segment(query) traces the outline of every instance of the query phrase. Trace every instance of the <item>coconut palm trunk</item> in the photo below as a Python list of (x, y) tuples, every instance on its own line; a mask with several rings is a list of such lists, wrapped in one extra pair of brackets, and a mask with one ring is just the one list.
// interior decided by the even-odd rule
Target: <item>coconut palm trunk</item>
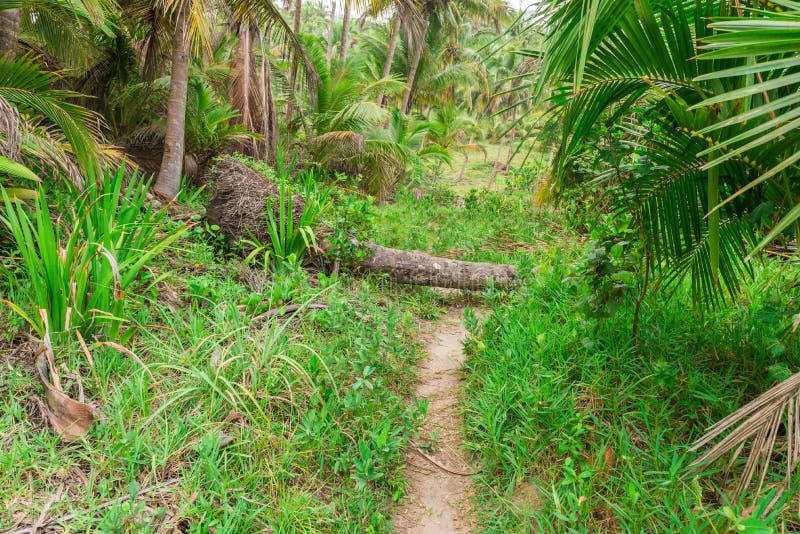
[(343, 7), (342, 33), (339, 54), (339, 59), (342, 63), (345, 59), (347, 47), (348, 33), (349, 29), (350, 13), (351, 6), (350, 5), (350, 0), (344, 0)]
[(494, 163), (489, 183), (487, 187), (490, 191), (494, 184), (497, 173), (501, 164), (502, 157), (505, 140), (505, 136), (500, 139), (500, 145), (499, 143), (496, 159)]
[(185, 119), (187, 99), (189, 63), (189, 51), (187, 18), (189, 14), (190, 2), (186, 1), (178, 11), (172, 45), (172, 67), (169, 98), (167, 107), (166, 128), (163, 157), (158, 177), (155, 186), (155, 191), (167, 199), (174, 199), (179, 191), (181, 174), (183, 166), (185, 138)]
[(420, 34), (421, 36), (419, 43), (415, 50), (407, 81), (408, 86), (404, 94), (403, 100), (401, 108), (405, 113), (409, 113), (411, 106), (411, 97), (413, 92), (415, 79), (425, 44), (425, 39), (429, 23), (429, 19), (426, 17), (423, 22)]
[[(401, 21), (399, 13), (395, 13), (393, 22), (392, 29), (387, 57), (383, 72), (383, 78), (387, 78), (390, 74), (393, 61), (399, 39), (401, 23)], [(380, 107), (383, 105), (386, 96), (382, 93), (378, 96), (377, 103)]]
[[(292, 122), (294, 109), (294, 102), (296, 82), (298, 66), (297, 62), (298, 62), (297, 54), (293, 54), (290, 75), (289, 84), (291, 95), (287, 103), (286, 120), (287, 124)], [(293, 26), (293, 31), (295, 35), (300, 35), (301, 21), (302, 0), (295, 0), (295, 6)]]
[(262, 133), (263, 137), (262, 142), (263, 152), (262, 156), (270, 163), (274, 162), (277, 149), (277, 141), (278, 133), (275, 102), (271, 82), (271, 68), (269, 59), (270, 39), (271, 38), (269, 25), (261, 35), (261, 48), (262, 62), (259, 82), (261, 86), (262, 108)]
[[(464, 156), (464, 160), (461, 167), (458, 177), (456, 181), (460, 182), (463, 180), (468, 162), (468, 151), (464, 150), (463, 154)], [(469, 145), (472, 145), (474, 141), (474, 134), (471, 134), (469, 140)]]
[(331, 8), (331, 16), (327, 44), (327, 64), (329, 68), (331, 64), (333, 51), (333, 42), (335, 23), (335, 17), (337, 4), (335, 0), (333, 0)]
[(13, 57), (18, 41), (18, 36), (21, 17), (21, 9), (7, 9), (0, 11), (0, 56), (4, 56), (7, 54), (11, 57)]

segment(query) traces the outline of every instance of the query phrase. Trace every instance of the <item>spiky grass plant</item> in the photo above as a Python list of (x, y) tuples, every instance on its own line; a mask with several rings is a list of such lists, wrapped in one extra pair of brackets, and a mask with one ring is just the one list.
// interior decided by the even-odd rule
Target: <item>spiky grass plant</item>
[(40, 338), (49, 331), (55, 342), (74, 328), (87, 335), (106, 324), (110, 338), (116, 338), (125, 315), (126, 294), (146, 264), (184, 233), (184, 227), (165, 232), (165, 212), (151, 210), (146, 204), (147, 183), (140, 177), (134, 175), (127, 187), (123, 186), (124, 168), (113, 174), (108, 173), (100, 185), (95, 180), (75, 199), (73, 209), (58, 219), (53, 219), (43, 191), (36, 196), (34, 213), (30, 215), (25, 205), (12, 199), (8, 192), (1, 190), (5, 209), (0, 220), (10, 231), (20, 259), (19, 265), (24, 279), (32, 288), (27, 297), (14, 302), (3, 301), (29, 323)]

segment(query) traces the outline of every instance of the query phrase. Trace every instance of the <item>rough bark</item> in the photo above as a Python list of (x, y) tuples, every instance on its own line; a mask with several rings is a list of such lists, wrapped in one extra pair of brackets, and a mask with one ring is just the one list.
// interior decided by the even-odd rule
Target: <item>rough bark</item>
[(21, 19), (21, 9), (8, 9), (0, 11), (0, 57), (7, 55), (13, 57), (17, 45), (19, 30)]
[[(401, 19), (399, 13), (395, 13), (392, 26), (392, 32), (390, 38), (389, 48), (387, 53), (387, 57), (383, 72), (383, 78), (387, 78), (390, 74), (393, 61), (399, 39), (401, 23)], [(377, 102), (378, 106), (382, 106), (386, 96), (382, 93), (378, 97)]]
[(374, 252), (368, 259), (359, 264), (358, 269), (364, 272), (386, 274), (392, 280), (397, 283), (469, 290), (483, 290), (493, 283), (495, 287), (507, 287), (513, 285), (517, 278), (516, 266), (500, 264), (468, 262), (437, 257), (422, 252), (393, 249), (370, 243), (360, 243), (360, 245)]
[(414, 88), (414, 84), (417, 72), (425, 45), (425, 37), (428, 29), (429, 21), (426, 17), (423, 22), (420, 34), (421, 36), (414, 53), (408, 77), (407, 84), (408, 86), (404, 94), (403, 100), (401, 108), (405, 113), (410, 113), (412, 103), (411, 98)]
[[(507, 287), (515, 282), (517, 275), (515, 266), (498, 264), (466, 262), (432, 256), (422, 252), (393, 249), (367, 242), (353, 243), (371, 251), (371, 256), (355, 267), (358, 271), (386, 274), (389, 278), (398, 283), (473, 290), (481, 290), (493, 283), (495, 287)], [(265, 215), (278, 191), (277, 186), (247, 166), (230, 158), (222, 158), (206, 176), (207, 183), (215, 183), (213, 196), (207, 209), (207, 218), (210, 223), (217, 225), (230, 243), (253, 236), (262, 242), (269, 242), (269, 236)], [(293, 202), (293, 218), (298, 221), (303, 209), (302, 198), (295, 198)], [(320, 248), (328, 253), (331, 248), (324, 238), (320, 237)], [(317, 233), (321, 236), (326, 232), (322, 229)]]
[(273, 162), (276, 156), (278, 133), (276, 109), (271, 81), (271, 69), (269, 53), (271, 36), (269, 26), (268, 26), (261, 35), (261, 54), (262, 58), (260, 78), (259, 82), (261, 86), (262, 108), (262, 132), (263, 138), (261, 142), (261, 151), (260, 156), (269, 162)]
[[(294, 98), (296, 83), (298, 64), (297, 54), (293, 54), (291, 64), (289, 84), (290, 91)], [(293, 31), (295, 35), (300, 35), (301, 23), (302, 0), (295, 0), (295, 6), (293, 26)], [(287, 102), (286, 120), (287, 124), (293, 120), (294, 108), (294, 99), (290, 98)]]
[(339, 58), (340, 62), (344, 62), (346, 54), (349, 28), (350, 12), (351, 7), (349, 0), (343, 0), (343, 8), (342, 31), (339, 54)]
[(183, 7), (178, 10), (172, 45), (172, 68), (166, 122), (166, 128), (163, 159), (155, 187), (155, 191), (166, 198), (173, 199), (179, 192), (181, 175), (184, 157), (185, 133), (185, 119), (187, 99), (189, 60), (189, 50), (187, 21), (189, 12), (190, 2), (184, 2)]
[(331, 17), (329, 29), (328, 34), (327, 49), (327, 53), (326, 58), (329, 69), (331, 64), (332, 59), (333, 49), (333, 38), (334, 34), (335, 22), (336, 7), (337, 5), (335, 0), (333, 0), (331, 8)]

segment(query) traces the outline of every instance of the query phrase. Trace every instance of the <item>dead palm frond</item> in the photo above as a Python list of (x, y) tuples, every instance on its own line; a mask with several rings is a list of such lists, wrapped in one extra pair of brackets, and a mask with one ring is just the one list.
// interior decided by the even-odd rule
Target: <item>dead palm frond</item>
[(17, 108), (13, 106), (6, 100), (0, 97), (0, 155), (13, 160), (17, 158), (21, 146), (20, 117)]
[(704, 436), (692, 445), (691, 451), (705, 450), (690, 466), (687, 476), (700, 473), (712, 463), (734, 452), (727, 469), (732, 468), (737, 458), (746, 456), (746, 462), (732, 498), (734, 503), (740, 499), (758, 472), (759, 478), (753, 495), (758, 496), (763, 488), (771, 466), (785, 461), (785, 475), (767, 509), (771, 508), (790, 486), (792, 477), (800, 461), (800, 373), (797, 373), (710, 427)]

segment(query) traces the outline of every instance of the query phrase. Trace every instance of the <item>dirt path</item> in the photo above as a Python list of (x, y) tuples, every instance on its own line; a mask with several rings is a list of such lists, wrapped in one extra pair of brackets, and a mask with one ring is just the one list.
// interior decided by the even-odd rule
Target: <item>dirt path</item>
[(395, 532), (402, 534), (422, 534), (471, 533), (468, 521), (468, 497), (472, 480), (463, 474), (472, 472), (464, 450), (461, 431), (462, 421), (459, 411), (461, 385), (460, 369), (465, 359), (462, 345), (467, 333), (461, 323), (464, 309), (452, 309), (442, 320), (423, 326), (430, 334), (424, 335), (429, 356), (420, 363), (417, 397), (428, 399), (428, 416), (418, 441), (424, 443), (429, 436), (434, 436), (435, 451), (427, 451), (414, 447), (406, 453), (406, 459), (409, 465), (406, 474), (410, 481), (407, 495), (394, 516)]

